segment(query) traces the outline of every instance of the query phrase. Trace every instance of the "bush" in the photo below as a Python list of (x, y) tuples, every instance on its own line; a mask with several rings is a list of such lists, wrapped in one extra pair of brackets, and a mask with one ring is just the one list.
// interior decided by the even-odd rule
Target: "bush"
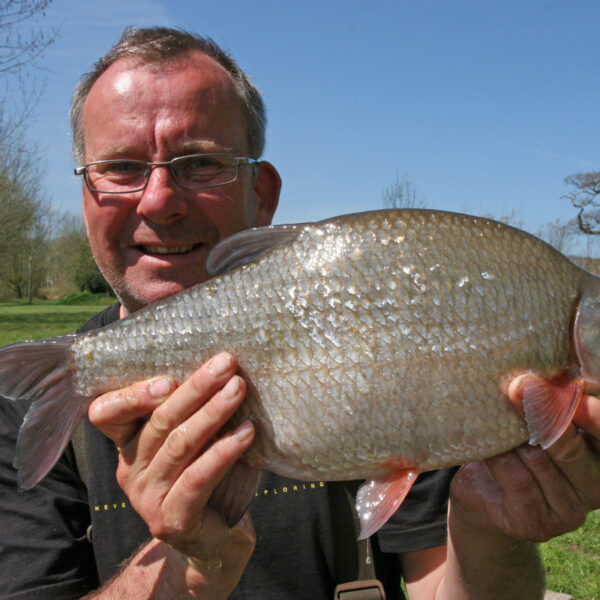
[(105, 301), (109, 298), (114, 297), (114, 294), (102, 293), (93, 293), (88, 290), (81, 291), (83, 292), (66, 294), (55, 301), (55, 304), (66, 305), (93, 304), (97, 304)]

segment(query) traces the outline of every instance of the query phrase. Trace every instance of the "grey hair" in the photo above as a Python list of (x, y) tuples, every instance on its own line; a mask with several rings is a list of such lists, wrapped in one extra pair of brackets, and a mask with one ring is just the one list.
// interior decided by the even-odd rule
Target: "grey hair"
[(90, 90), (99, 77), (116, 61), (123, 58), (135, 59), (142, 63), (159, 63), (178, 59), (193, 51), (199, 51), (212, 58), (227, 70), (242, 101), (247, 127), (248, 153), (251, 158), (259, 158), (264, 150), (266, 123), (266, 112), (260, 91), (252, 82), (247, 74), (237, 65), (236, 61), (211, 39), (183, 30), (165, 27), (137, 28), (130, 27), (125, 30), (120, 39), (107, 53), (94, 64), (92, 70), (82, 76), (74, 91), (70, 116), (73, 139), (73, 154), (78, 164), (83, 164), (85, 159), (85, 143), (83, 129), (83, 108)]

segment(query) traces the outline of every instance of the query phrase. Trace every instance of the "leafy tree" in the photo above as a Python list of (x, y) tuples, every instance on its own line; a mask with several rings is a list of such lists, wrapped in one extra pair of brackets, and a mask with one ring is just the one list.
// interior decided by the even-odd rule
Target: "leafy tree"
[(25, 134), (29, 115), (39, 96), (29, 77), (29, 69), (56, 38), (57, 33), (55, 29), (48, 33), (38, 25), (38, 19), (44, 17), (46, 9), (53, 0), (0, 0), (0, 72), (2, 76), (0, 92), (0, 282), (19, 297), (31, 297), (43, 283), (47, 239), (50, 232), (49, 210), (47, 204), (41, 197), (39, 183), (41, 175), (37, 159), (35, 146), (27, 143)]
[(43, 283), (46, 254), (45, 246), (49, 230), (48, 205), (41, 197), (39, 189), (39, 173), (33, 159), (26, 154), (13, 152), (9, 157), (6, 151), (0, 150), (0, 282), (18, 298), (27, 297), (31, 300), (32, 296)]
[(75, 291), (88, 291), (94, 293), (112, 293), (111, 289), (97, 267), (90, 249), (82, 218), (71, 215), (64, 215), (59, 220), (59, 227), (50, 244), (49, 250), (50, 264), (48, 272), (49, 284), (56, 293), (62, 294)]

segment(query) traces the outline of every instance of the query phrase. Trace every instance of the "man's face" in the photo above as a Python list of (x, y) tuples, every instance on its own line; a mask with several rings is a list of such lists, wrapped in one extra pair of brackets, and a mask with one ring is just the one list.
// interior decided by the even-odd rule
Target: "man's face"
[[(129, 312), (207, 279), (205, 264), (208, 253), (217, 242), (238, 231), (249, 227), (269, 224), (276, 207), (279, 190), (279, 178), (272, 166), (265, 164), (254, 177), (252, 167), (240, 166), (236, 182), (221, 187), (193, 190), (178, 188), (166, 167), (154, 167), (145, 191), (126, 194), (99, 194), (84, 188), (84, 216), (92, 251), (101, 270)], [(194, 153), (224, 153), (247, 156), (247, 133), (240, 99), (235, 92), (229, 74), (212, 59), (200, 53), (194, 53), (181, 60), (158, 65), (144, 66), (122, 59), (113, 64), (94, 84), (85, 103), (83, 116), (86, 162), (106, 159), (127, 158), (156, 162)]]

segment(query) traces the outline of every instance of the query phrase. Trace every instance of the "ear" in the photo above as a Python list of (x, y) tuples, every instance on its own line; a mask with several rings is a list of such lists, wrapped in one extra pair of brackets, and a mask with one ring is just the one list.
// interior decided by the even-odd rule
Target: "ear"
[(255, 227), (270, 225), (278, 204), (280, 192), (282, 184), (280, 175), (274, 166), (270, 163), (266, 161), (261, 161), (258, 167), (258, 172), (255, 179), (254, 186), (254, 195), (256, 203), (255, 223)]

